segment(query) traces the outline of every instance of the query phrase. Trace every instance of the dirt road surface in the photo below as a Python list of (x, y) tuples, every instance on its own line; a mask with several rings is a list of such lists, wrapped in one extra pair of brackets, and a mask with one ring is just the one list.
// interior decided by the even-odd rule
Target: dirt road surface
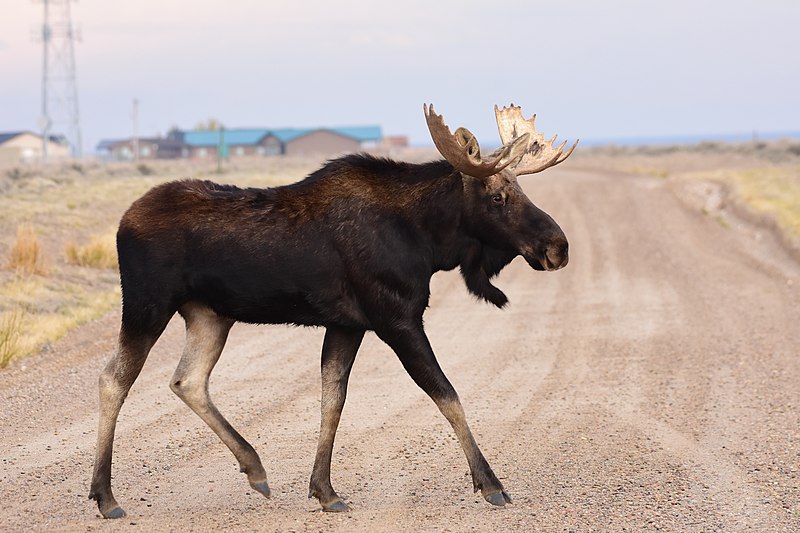
[(0, 374), (1, 530), (6, 531), (424, 531), (609, 530), (800, 531), (800, 267), (769, 234), (734, 221), (724, 224), (680, 202), (669, 180), (558, 168), (523, 182), (531, 198), (561, 224), (572, 244), (569, 267), (554, 273), (536, 273), (518, 258), (496, 281), (512, 299), (505, 312), (471, 299), (455, 271), (435, 275), (426, 327), (441, 364), (459, 392), (478, 442), (515, 502), (497, 510), (472, 493), (465, 460), (450, 427), (385, 346), (369, 334), (356, 362), (334, 453), (333, 484), (354, 508), (349, 514), (323, 514), (306, 493), (318, 432), (320, 330), (236, 325), (211, 382), (211, 393), (220, 409), (261, 454), (274, 495), (270, 501), (251, 490), (228, 450), (167, 387), (182, 346), (182, 322), (174, 320), (151, 354), (121, 413), (115, 445), (114, 490), (128, 517), (114, 522), (100, 519), (94, 502), (87, 499), (95, 443), (98, 373), (113, 348), (119, 317), (115, 312), (70, 334), (47, 352), (17, 363)]

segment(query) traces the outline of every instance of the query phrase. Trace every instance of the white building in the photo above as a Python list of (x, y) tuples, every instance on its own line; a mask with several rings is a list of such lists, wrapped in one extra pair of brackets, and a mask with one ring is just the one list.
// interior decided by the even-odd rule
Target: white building
[[(42, 162), (42, 136), (28, 131), (19, 131), (17, 132), (0, 132), (0, 166), (11, 166), (19, 164), (38, 162)], [(63, 137), (51, 135), (47, 146), (48, 154), (48, 160), (56, 160), (70, 157), (70, 147)]]

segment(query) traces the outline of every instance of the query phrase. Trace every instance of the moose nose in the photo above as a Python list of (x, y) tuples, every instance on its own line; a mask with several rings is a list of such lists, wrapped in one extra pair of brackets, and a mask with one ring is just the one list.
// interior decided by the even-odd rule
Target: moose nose
[(568, 242), (564, 239), (559, 239), (559, 240), (550, 244), (547, 248), (544, 255), (544, 265), (547, 270), (556, 270), (565, 267), (569, 261), (568, 246)]

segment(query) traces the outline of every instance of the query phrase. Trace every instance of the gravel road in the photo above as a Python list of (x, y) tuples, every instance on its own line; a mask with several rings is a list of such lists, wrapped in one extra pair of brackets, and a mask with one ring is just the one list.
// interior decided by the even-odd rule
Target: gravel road
[(0, 374), (1, 531), (218, 531), (510, 531), (611, 530), (800, 531), (800, 267), (768, 233), (735, 221), (724, 224), (681, 203), (670, 180), (558, 168), (523, 182), (531, 199), (559, 222), (572, 244), (569, 267), (554, 273), (534, 272), (519, 258), (496, 281), (512, 300), (505, 312), (471, 299), (455, 271), (435, 275), (426, 327), (443, 369), (459, 392), (475, 436), (515, 503), (497, 510), (472, 493), (465, 459), (449, 426), (432, 403), (411, 381), (391, 351), (369, 334), (356, 361), (334, 454), (332, 483), (354, 508), (347, 514), (324, 514), (306, 494), (318, 431), (320, 330), (236, 325), (211, 381), (211, 393), (220, 409), (261, 454), (274, 495), (270, 501), (251, 490), (227, 448), (167, 387), (182, 346), (182, 321), (174, 320), (151, 354), (121, 413), (115, 446), (114, 490), (129, 516), (119, 521), (103, 521), (87, 496), (95, 443), (98, 373), (112, 351), (120, 316), (114, 312), (69, 334), (47, 352), (18, 362)]

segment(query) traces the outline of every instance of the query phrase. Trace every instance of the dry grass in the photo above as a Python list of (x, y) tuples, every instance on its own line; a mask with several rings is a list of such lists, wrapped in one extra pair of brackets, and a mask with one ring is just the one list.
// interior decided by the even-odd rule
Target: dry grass
[(22, 329), (23, 336), (19, 344), (19, 357), (36, 352), (44, 346), (51, 344), (56, 341), (72, 329), (91, 320), (96, 319), (120, 304), (120, 293), (118, 287), (105, 291), (85, 291), (81, 288), (77, 288), (67, 301), (58, 309), (51, 311), (39, 310), (35, 315), (29, 312)]
[(713, 181), (727, 185), (738, 199), (742, 201), (751, 211), (774, 221), (784, 233), (792, 238), (800, 237), (800, 167), (792, 166), (776, 166), (772, 167), (705, 171), (685, 173), (680, 178)]
[(83, 245), (79, 245), (72, 241), (68, 242), (65, 249), (66, 262), (69, 264), (101, 269), (117, 268), (117, 257), (115, 241), (113, 235), (110, 236), (102, 237), (93, 236), (87, 244)]
[(35, 352), (43, 347), (56, 341), (72, 328), (100, 316), (121, 303), (116, 273), (112, 271), (86, 271), (83, 275), (74, 272), (70, 281), (60, 280), (56, 274), (50, 277), (32, 276), (20, 276), (10, 282), (0, 285), (0, 301), (6, 312), (0, 312), (0, 345), (7, 338), (6, 348), (0, 347), (0, 357), (7, 353), (5, 364), (9, 361)]
[(767, 168), (733, 173), (731, 177), (736, 193), (756, 212), (767, 215), (775, 219), (780, 227), (795, 236), (800, 236), (800, 168), (791, 169), (781, 168)]
[(11, 310), (4, 313), (0, 314), (0, 368), (5, 368), (11, 361), (22, 353), (20, 342), (22, 327), (25, 316), (24, 308), (16, 307)]
[(8, 267), (18, 273), (23, 274), (41, 274), (45, 273), (42, 248), (37, 235), (32, 226), (28, 225), (22, 225), (17, 227), (16, 239), (11, 247), (8, 260)]

